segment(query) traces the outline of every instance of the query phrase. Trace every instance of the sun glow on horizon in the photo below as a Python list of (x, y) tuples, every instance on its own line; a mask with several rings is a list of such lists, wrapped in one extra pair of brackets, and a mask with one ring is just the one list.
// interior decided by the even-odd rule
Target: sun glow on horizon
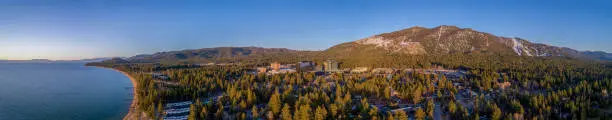
[(98, 54), (101, 46), (92, 45), (84, 44), (76, 42), (64, 41), (55, 41), (51, 42), (51, 40), (42, 41), (42, 40), (9, 40), (0, 42), (0, 59), (15, 60), (25, 60), (38, 59), (61, 60), (74, 60), (99, 57), (95, 54)]

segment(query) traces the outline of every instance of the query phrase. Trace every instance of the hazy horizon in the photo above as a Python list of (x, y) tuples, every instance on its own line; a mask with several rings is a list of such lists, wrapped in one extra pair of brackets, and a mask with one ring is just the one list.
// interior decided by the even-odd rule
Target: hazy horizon
[(296, 2), (274, 1), (192, 1), (174, 2), (146, 1), (29, 1), (25, 2), (9, 0), (0, 2), (0, 37), (0, 59), (17, 60), (42, 59), (59, 60), (72, 60), (105, 57), (128, 57), (141, 54), (151, 54), (156, 52), (230, 46), (253, 46), (271, 48), (285, 48), (299, 50), (323, 50), (334, 45), (355, 40), (382, 33), (395, 31), (415, 26), (431, 28), (441, 25), (451, 25), (507, 37), (520, 37), (534, 42), (584, 51), (597, 51), (612, 52), (612, 37), (607, 27), (612, 25), (612, 8), (608, 8), (610, 1), (569, 2), (565, 1), (529, 1), (525, 0), (513, 1), (389, 1), (300, 1)]

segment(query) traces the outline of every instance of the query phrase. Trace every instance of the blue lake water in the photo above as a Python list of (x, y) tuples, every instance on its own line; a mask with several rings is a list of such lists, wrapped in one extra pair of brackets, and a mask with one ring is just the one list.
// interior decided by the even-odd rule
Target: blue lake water
[(83, 63), (0, 63), (0, 120), (120, 120), (127, 112), (132, 99), (131, 90), (132, 85), (128, 77), (114, 70), (101, 68), (83, 66)]

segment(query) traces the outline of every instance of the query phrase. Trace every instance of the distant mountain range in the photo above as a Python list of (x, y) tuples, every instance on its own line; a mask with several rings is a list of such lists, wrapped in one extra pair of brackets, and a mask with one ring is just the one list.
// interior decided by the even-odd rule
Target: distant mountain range
[[(164, 52), (160, 52), (152, 54), (138, 55), (124, 59), (127, 61), (137, 63), (167, 62), (184, 61), (213, 62), (221, 59), (234, 58), (238, 58), (259, 55), (268, 55), (289, 54), (298, 52), (299, 51), (282, 48), (272, 48), (250, 47), (219, 47), (215, 48), (207, 48), (192, 50), (187, 50)], [(116, 58), (115, 61), (120, 62)]]
[(476, 31), (468, 28), (461, 28), (454, 26), (448, 26), (444, 25), (433, 28), (414, 27), (392, 32), (380, 34), (354, 41), (340, 44), (323, 51), (300, 51), (283, 48), (240, 47), (223, 47), (163, 52), (151, 54), (139, 55), (123, 59), (117, 58), (105, 61), (115, 63), (152, 63), (169, 62), (174, 63), (179, 62), (200, 63), (213, 62), (231, 59), (233, 60), (243, 58), (247, 59), (255, 57), (259, 58), (272, 59), (272, 57), (301, 57), (318, 56), (324, 58), (338, 58), (368, 54), (370, 58), (382, 54), (431, 55), (460, 54), (470, 54), (474, 53), (485, 54), (491, 54), (507, 56), (544, 57), (566, 57), (578, 59), (599, 60), (612, 60), (612, 54), (599, 51), (579, 51), (564, 47), (559, 47), (538, 43), (533, 43), (521, 38), (516, 38), (497, 36), (488, 33)]
[(93, 58), (89, 59), (73, 60), (58, 60), (40, 59), (22, 60), (0, 60), (0, 63), (84, 63), (95, 62), (99, 62), (107, 60), (112, 59), (112, 57), (106, 57), (104, 58)]
[(612, 53), (608, 53), (601, 51), (584, 51), (580, 53), (583, 54), (583, 55), (588, 57), (592, 59), (603, 60), (607, 60), (612, 61)]

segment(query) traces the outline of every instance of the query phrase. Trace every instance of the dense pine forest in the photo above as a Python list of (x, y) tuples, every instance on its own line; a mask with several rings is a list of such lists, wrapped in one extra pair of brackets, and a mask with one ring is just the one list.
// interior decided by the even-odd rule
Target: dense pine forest
[[(310, 54), (263, 58), (254, 57), (249, 59), (227, 60), (229, 64), (215, 65), (103, 62), (88, 65), (109, 67), (128, 72), (138, 80), (139, 109), (144, 111), (153, 119), (161, 119), (166, 115), (164, 104), (180, 101), (193, 101), (187, 114), (190, 119), (267, 119), (298, 120), (313, 119), (317, 120), (330, 119), (373, 119), (402, 120), (410, 118), (419, 119), (591, 119), (612, 119), (611, 99), (608, 90), (612, 89), (612, 65), (608, 62), (576, 59), (560, 57), (528, 57), (482, 54), (453, 54), (441, 56), (425, 56), (390, 54), (369, 57), (357, 56), (340, 58), (328, 57), (322, 55)], [(306, 60), (321, 64), (326, 58), (339, 60), (341, 69), (358, 67), (381, 68), (392, 68), (392, 72), (367, 72), (359, 73), (341, 72), (322, 74), (314, 72), (300, 71), (288, 73), (270, 74), (252, 72), (256, 67), (269, 65), (269, 63), (277, 61), (283, 64), (291, 64)], [(458, 70), (459, 75), (450, 76), (446, 74), (408, 71), (412, 69), (426, 70), (441, 69)], [(151, 73), (165, 75), (163, 79)]]

